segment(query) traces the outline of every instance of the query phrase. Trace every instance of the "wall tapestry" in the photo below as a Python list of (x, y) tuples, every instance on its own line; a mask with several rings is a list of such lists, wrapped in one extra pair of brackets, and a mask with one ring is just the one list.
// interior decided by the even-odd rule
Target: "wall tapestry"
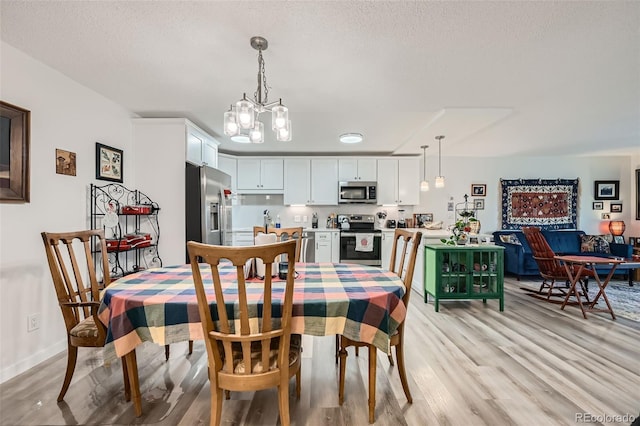
[(526, 226), (536, 226), (542, 229), (577, 229), (577, 205), (579, 178), (574, 179), (555, 179), (551, 180), (539, 179), (521, 179), (511, 180), (501, 179), (502, 193), (502, 229), (520, 229)]

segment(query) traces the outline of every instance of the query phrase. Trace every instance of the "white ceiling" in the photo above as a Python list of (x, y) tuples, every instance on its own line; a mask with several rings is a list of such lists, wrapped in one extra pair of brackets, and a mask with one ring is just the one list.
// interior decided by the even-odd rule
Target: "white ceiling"
[[(186, 117), (217, 137), (225, 153), (323, 153), (422, 154), (421, 145), (428, 144), (437, 151), (436, 135), (443, 134), (442, 156), (591, 155), (640, 154), (640, 2), (636, 1), (525, 1), (496, 2), (478, 1), (366, 1), (21, 1), (1, 0), (0, 9), (2, 40), (143, 117)], [(251, 96), (256, 89), (257, 53), (248, 42), (253, 35), (262, 35), (270, 42), (264, 56), (271, 101), (281, 97), (290, 110), (293, 129), (293, 142), (276, 142), (270, 130), (263, 145), (244, 145), (231, 142), (222, 132), (222, 113), (245, 92)], [(366, 136), (362, 144), (346, 146), (338, 143), (338, 134), (359, 131)]]

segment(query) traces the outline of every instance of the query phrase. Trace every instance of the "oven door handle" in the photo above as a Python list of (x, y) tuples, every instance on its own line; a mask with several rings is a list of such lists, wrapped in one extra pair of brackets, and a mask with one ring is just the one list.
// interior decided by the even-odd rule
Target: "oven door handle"
[[(343, 232), (339, 235), (342, 237), (355, 237), (359, 235), (360, 234), (367, 234), (367, 232), (357, 233), (349, 233)], [(380, 238), (381, 236), (381, 234), (373, 234), (374, 236), (374, 238)]]

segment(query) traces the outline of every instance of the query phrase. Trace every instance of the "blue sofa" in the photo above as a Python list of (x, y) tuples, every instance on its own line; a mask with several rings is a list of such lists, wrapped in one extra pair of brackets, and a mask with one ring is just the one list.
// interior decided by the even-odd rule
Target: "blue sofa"
[[(516, 275), (519, 281), (521, 276), (539, 276), (539, 270), (536, 262), (533, 257), (530, 247), (522, 231), (518, 230), (500, 230), (493, 233), (495, 244), (504, 247), (504, 272)], [(628, 244), (621, 244), (609, 243), (610, 253), (581, 252), (581, 236), (586, 235), (584, 231), (576, 230), (544, 230), (542, 233), (552, 249), (558, 255), (587, 255), (609, 257), (619, 257), (630, 258), (632, 254), (632, 246)], [(598, 273), (608, 272), (607, 267), (597, 268)]]

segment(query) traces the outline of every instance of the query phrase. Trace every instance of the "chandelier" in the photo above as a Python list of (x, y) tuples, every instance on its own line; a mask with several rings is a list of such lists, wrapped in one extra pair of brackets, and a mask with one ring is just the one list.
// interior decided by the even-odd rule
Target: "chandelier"
[(245, 92), (242, 99), (235, 104), (231, 105), (229, 110), (224, 113), (224, 133), (234, 141), (240, 143), (264, 143), (264, 124), (258, 120), (260, 115), (265, 112), (271, 112), (272, 118), (272, 129), (276, 134), (276, 141), (291, 141), (291, 123), (288, 116), (288, 108), (283, 105), (281, 99), (274, 102), (268, 103), (268, 88), (265, 71), (265, 64), (262, 55), (262, 51), (267, 49), (269, 43), (265, 38), (258, 36), (253, 36), (250, 41), (252, 47), (258, 51), (258, 63), (257, 88), (252, 99), (248, 99)]

